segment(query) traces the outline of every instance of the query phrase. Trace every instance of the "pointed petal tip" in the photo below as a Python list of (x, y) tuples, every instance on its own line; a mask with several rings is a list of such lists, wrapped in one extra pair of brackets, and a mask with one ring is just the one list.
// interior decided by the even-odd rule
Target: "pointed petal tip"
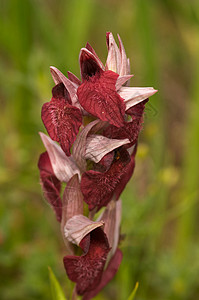
[(51, 75), (53, 73), (57, 73), (58, 69), (56, 67), (52, 66), (48, 67), (50, 68)]

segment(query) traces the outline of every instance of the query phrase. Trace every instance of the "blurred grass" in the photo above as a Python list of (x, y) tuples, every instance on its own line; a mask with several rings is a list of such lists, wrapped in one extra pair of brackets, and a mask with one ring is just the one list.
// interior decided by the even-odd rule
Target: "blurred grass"
[(145, 125), (140, 140), (134, 176), (123, 194), (123, 211), (122, 232), (127, 235), (121, 245), (124, 257), (121, 267), (114, 281), (108, 285), (96, 299), (109, 299), (126, 300), (138, 280), (139, 286), (135, 299), (190, 300), (199, 298), (199, 240), (198, 236), (199, 192), (198, 175), (199, 161), (199, 84), (199, 4), (195, 1), (183, 2), (179, 0), (152, 1), (142, 0), (107, 0), (60, 1), (50, 0), (0, 0), (0, 33), (0, 106), (1, 110), (0, 127), (2, 142), (0, 149), (0, 187), (1, 191), (0, 212), (0, 294), (2, 300), (51, 299), (48, 277), (48, 265), (52, 268), (68, 296), (71, 291), (62, 264), (64, 253), (64, 247), (54, 215), (44, 201), (41, 193), (37, 168), (37, 159), (43, 148), (36, 132), (44, 130), (40, 117), (41, 104), (50, 99), (53, 84), (49, 71), (49, 66), (54, 65), (64, 72), (70, 70), (79, 76), (78, 57), (80, 48), (89, 40), (103, 61), (106, 57), (105, 31), (119, 32), (132, 64), (132, 72), (135, 76), (132, 81), (133, 86), (154, 86), (160, 92), (151, 98), (146, 110)]

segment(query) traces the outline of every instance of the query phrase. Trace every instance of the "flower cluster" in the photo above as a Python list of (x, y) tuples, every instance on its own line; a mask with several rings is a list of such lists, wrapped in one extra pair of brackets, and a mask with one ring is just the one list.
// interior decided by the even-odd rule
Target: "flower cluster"
[[(66, 247), (67, 254), (63, 260), (65, 269), (68, 276), (76, 285), (75, 290), (79, 295), (83, 295), (83, 300), (88, 300), (95, 296), (113, 277), (117, 271), (122, 259), (122, 254), (118, 247), (120, 236), (121, 202), (120, 196), (127, 183), (132, 175), (134, 169), (138, 135), (142, 127), (144, 108), (149, 96), (157, 92), (152, 88), (143, 88), (129, 87), (130, 71), (130, 64), (119, 36), (119, 48), (117, 45), (111, 32), (107, 34), (108, 55), (105, 66), (98, 57), (91, 45), (87, 43), (85, 48), (81, 49), (79, 58), (81, 74), (81, 81), (69, 71), (67, 78), (55, 67), (50, 68), (55, 85), (52, 90), (52, 99), (43, 105), (41, 116), (49, 136), (39, 133), (46, 149), (40, 156), (38, 165), (40, 172), (41, 183), (45, 197), (55, 211), (56, 217), (61, 225), (61, 230)], [(101, 213), (97, 219), (95, 214), (102, 209)], [(65, 182), (64, 193), (60, 192)]]

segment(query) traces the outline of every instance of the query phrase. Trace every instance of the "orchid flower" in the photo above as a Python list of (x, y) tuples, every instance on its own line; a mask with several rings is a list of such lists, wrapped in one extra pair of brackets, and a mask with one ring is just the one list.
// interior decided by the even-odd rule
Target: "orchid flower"
[[(113, 277), (116, 273), (122, 260), (122, 254), (118, 247), (120, 239), (121, 205), (120, 196), (133, 173), (139, 133), (142, 128), (144, 109), (149, 97), (158, 92), (151, 87), (145, 88), (128, 87), (131, 76), (130, 71), (130, 63), (121, 40), (118, 34), (119, 48), (117, 45), (112, 34), (108, 32), (106, 37), (108, 54), (105, 67), (90, 44), (81, 49), (79, 57), (81, 80), (69, 71), (67, 77), (55, 67), (50, 68), (55, 85), (52, 90), (52, 100), (43, 104), (41, 116), (49, 136), (43, 133), (39, 134), (47, 151), (40, 155), (38, 165), (40, 172), (40, 179), (45, 198), (52, 207), (58, 220), (66, 249), (66, 255), (63, 260), (65, 269), (68, 276), (76, 284), (75, 293), (83, 296), (83, 300), (92, 299)], [(106, 207), (97, 220), (95, 215), (102, 207)], [(63, 186), (66, 186), (62, 195), (61, 190)], [(80, 249), (82, 254), (78, 255)]]

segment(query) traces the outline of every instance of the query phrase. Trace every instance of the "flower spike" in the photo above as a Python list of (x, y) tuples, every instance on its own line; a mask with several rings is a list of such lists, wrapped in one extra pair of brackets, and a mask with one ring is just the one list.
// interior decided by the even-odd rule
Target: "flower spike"
[[(52, 90), (52, 97), (50, 101), (43, 104), (41, 117), (49, 136), (39, 133), (47, 152), (41, 154), (38, 163), (41, 184), (45, 198), (52, 207), (60, 224), (62, 236), (65, 244), (65, 254), (63, 261), (67, 276), (76, 284), (74, 289), (73, 296), (81, 295), (83, 300), (89, 300), (96, 296), (101, 290), (116, 274), (122, 260), (122, 253), (119, 249), (121, 213), (122, 202), (120, 197), (125, 187), (133, 174), (135, 166), (135, 159), (139, 136), (143, 123), (145, 106), (151, 96), (158, 91), (150, 87), (130, 87), (129, 82), (133, 75), (130, 74), (130, 61), (126, 54), (124, 46), (119, 35), (117, 45), (112, 33), (108, 31), (106, 38), (108, 53), (105, 66), (100, 59), (91, 45), (87, 43), (85, 47), (81, 48), (79, 58), (81, 80), (72, 73), (67, 71), (67, 77), (55, 67), (49, 67), (55, 84)], [(95, 214), (104, 207), (99, 217)], [(62, 188), (65, 184), (63, 194)]]

